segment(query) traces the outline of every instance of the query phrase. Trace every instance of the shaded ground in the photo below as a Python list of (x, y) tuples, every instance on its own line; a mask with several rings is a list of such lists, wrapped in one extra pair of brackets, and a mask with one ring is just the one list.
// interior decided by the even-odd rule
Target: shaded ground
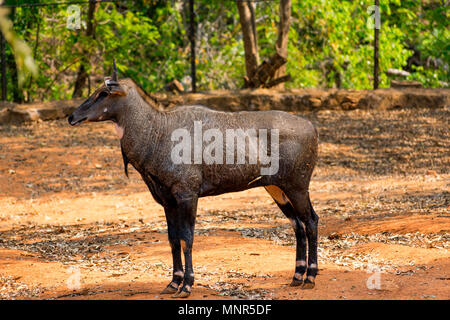
[[(320, 218), (319, 273), (316, 288), (308, 291), (288, 287), (295, 265), (294, 237), (289, 223), (262, 188), (243, 192), (200, 199), (194, 247), (194, 261), (196, 280), (191, 297), (197, 299), (450, 299), (449, 133), (448, 129), (449, 109), (399, 109), (389, 111), (324, 111), (303, 114), (316, 124), (320, 133), (320, 161), (311, 182), (311, 199)], [(76, 128), (68, 127), (66, 119), (15, 126), (0, 126), (0, 298), (91, 299), (168, 299), (158, 294), (171, 277), (171, 259), (163, 211), (153, 200), (135, 171), (131, 170), (129, 180), (124, 176), (119, 144), (111, 124), (89, 124)]]

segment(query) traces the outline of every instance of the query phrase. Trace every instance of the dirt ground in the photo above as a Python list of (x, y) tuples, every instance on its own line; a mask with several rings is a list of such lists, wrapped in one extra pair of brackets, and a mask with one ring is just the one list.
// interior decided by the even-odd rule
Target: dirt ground
[[(320, 217), (319, 274), (313, 291), (288, 287), (294, 271), (295, 253), (293, 232), (289, 223), (262, 188), (200, 199), (194, 246), (194, 264), (196, 279), (191, 299), (449, 299), (450, 295), (449, 134), (449, 110), (424, 108), (383, 111), (322, 111), (302, 115), (315, 123), (320, 133), (320, 161), (312, 179), (310, 192), (313, 204)], [(86, 124), (72, 129), (64, 119), (13, 126), (0, 126), (0, 299), (171, 299), (159, 293), (171, 279), (171, 258), (163, 210), (154, 201), (136, 171), (130, 169), (130, 180), (124, 176), (119, 143), (111, 123)]]

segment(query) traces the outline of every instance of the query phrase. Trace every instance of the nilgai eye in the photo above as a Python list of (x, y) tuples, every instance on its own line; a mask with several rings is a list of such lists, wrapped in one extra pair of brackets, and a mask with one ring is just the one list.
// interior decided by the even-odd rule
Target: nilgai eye
[(94, 102), (98, 102), (102, 100), (104, 98), (108, 96), (108, 93), (105, 91), (101, 91), (103, 92), (100, 92)]

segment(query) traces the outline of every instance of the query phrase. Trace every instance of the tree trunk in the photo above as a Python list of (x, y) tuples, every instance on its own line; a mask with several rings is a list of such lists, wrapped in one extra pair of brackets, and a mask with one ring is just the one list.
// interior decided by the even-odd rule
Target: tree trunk
[(6, 61), (7, 61), (7, 65), (11, 73), (10, 75), (11, 77), (11, 81), (13, 84), (12, 88), (13, 102), (18, 103), (23, 103), (24, 101), (24, 97), (22, 89), (19, 88), (18, 79), (18, 72), (16, 63), (14, 57), (13, 53), (12, 53), (7, 56)]
[(251, 79), (253, 76), (259, 64), (259, 57), (257, 45), (257, 40), (256, 31), (255, 24), (256, 26), (254, 10), (250, 2), (238, 0), (237, 3), (240, 18), (240, 22), (242, 30), (244, 43), (245, 57), (247, 79)]
[(71, 97), (76, 98), (81, 97), (83, 89), (85, 86), (87, 78), (87, 73), (84, 64), (86, 61), (86, 59), (83, 59), (80, 65), (75, 82), (73, 96)]
[[(16, 63), (13, 51), (11, 49), (6, 55), (6, 59), (5, 59), (7, 67), (7, 68), (10, 72), (9, 76), (12, 83), (12, 90), (13, 102), (17, 103), (21, 103), (24, 101), (24, 97), (22, 89), (19, 87), (18, 80), (18, 72)], [(16, 10), (16, 8), (12, 8), (9, 17), (12, 23), (14, 23), (16, 18), (15, 16)]]
[(379, 87), (379, 29), (377, 25), (377, 21), (379, 13), (379, 0), (375, 0), (375, 25), (374, 32), (375, 30), (374, 39), (374, 89), (378, 89)]
[[(39, 45), (40, 25), (40, 18), (36, 18), (37, 24), (37, 29), (35, 39), (35, 43), (33, 53), (33, 57), (34, 61), (36, 61)], [(31, 88), (33, 80), (33, 78), (34, 77), (30, 76), (28, 84), (28, 90), (26, 90), (27, 94), (26, 102), (32, 102), (31, 93)]]
[[(278, 54), (287, 59), (288, 49), (288, 37), (290, 25), (291, 9), (291, 0), (280, 0), (280, 20), (278, 30), (278, 36), (276, 44), (276, 50)], [(285, 76), (286, 70), (286, 65), (282, 65), (275, 73), (274, 78), (281, 78)], [(284, 83), (281, 83), (274, 87), (280, 89), (284, 89)]]
[[(86, 69), (90, 62), (90, 58), (89, 55), (88, 50), (84, 50), (83, 55), (77, 75), (75, 82), (74, 91), (72, 97), (75, 98), (82, 96), (82, 92), (86, 84), (88, 78), (88, 74)], [(95, 39), (95, 22), (94, 20), (95, 16), (95, 12), (98, 6), (94, 0), (90, 0), (89, 4), (88, 13), (88, 18), (86, 32), (86, 36)]]

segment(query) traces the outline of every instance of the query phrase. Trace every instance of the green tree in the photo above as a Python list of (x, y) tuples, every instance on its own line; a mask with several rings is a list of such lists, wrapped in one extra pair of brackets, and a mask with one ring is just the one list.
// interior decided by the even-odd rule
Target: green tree
[[(189, 88), (188, 78), (190, 74), (187, 1), (175, 0), (145, 0), (125, 1), (115, 3), (100, 3), (95, 13), (95, 37), (86, 35), (90, 4), (81, 4), (81, 30), (67, 29), (68, 5), (16, 8), (13, 19), (13, 28), (18, 38), (24, 39), (29, 45), (21, 59), (9, 44), (6, 51), (10, 57), (8, 68), (8, 99), (23, 97), (26, 101), (64, 99), (71, 98), (81, 65), (88, 76), (79, 94), (85, 96), (111, 72), (112, 59), (116, 58), (121, 77), (131, 77), (149, 91), (161, 91), (165, 84), (174, 79), (181, 80)], [(368, 24), (371, 13), (368, 9), (373, 0), (291, 0), (291, 15), (286, 72), (292, 76), (292, 81), (285, 83), (288, 88), (308, 87), (370, 89), (373, 83), (373, 31)], [(380, 32), (380, 87), (390, 87), (390, 79), (386, 72), (390, 68), (408, 70), (411, 74), (408, 79), (421, 81), (425, 87), (449, 87), (449, 14), (444, 1), (387, 0), (381, 2), (382, 25)], [(238, 9), (235, 1), (196, 0), (197, 40), (197, 82), (199, 90), (234, 89), (242, 87), (245, 70), (244, 49)], [(277, 1), (255, 2), (255, 25), (257, 34), (259, 55), (265, 58), (274, 55), (280, 17), (280, 7)], [(34, 56), (38, 73), (32, 79), (28, 74), (15, 72), (15, 65), (26, 66)], [(32, 1), (9, 1), (23, 3)], [(18, 87), (19, 77), (22, 87)]]

